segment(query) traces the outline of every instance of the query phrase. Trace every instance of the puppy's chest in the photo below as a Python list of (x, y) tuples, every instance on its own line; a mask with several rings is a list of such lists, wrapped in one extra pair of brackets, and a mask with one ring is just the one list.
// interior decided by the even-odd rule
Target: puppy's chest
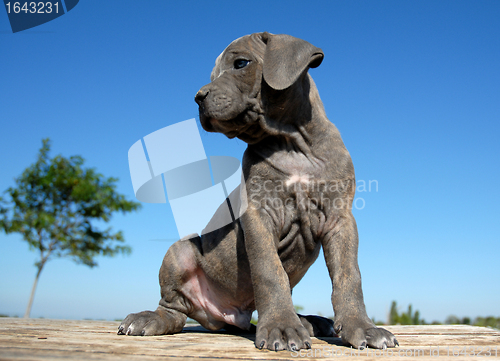
[(332, 179), (325, 174), (329, 173), (322, 167), (314, 167), (310, 165), (292, 165), (285, 167), (275, 168), (276, 172), (271, 172), (269, 179), (263, 181), (262, 184), (265, 185), (265, 191), (268, 193), (274, 193), (274, 196), (281, 197), (292, 197), (297, 199), (308, 198), (317, 198), (330, 192), (333, 188), (331, 187)]
[(296, 172), (288, 175), (280, 179), (274, 180), (275, 187), (271, 192), (267, 192), (266, 196), (281, 200), (281, 202), (273, 201), (271, 207), (281, 203), (284, 205), (281, 209), (284, 213), (285, 218), (297, 218), (308, 217), (317, 213), (323, 213), (330, 207), (324, 203), (328, 201), (332, 193), (332, 182), (328, 181), (324, 178), (313, 173)]
[[(295, 223), (299, 225), (299, 234), (303, 232), (317, 234), (321, 233), (321, 226), (332, 213), (336, 200), (342, 199), (350, 184), (342, 184), (335, 170), (338, 166), (333, 162), (326, 162), (318, 157), (284, 149), (275, 149), (271, 152), (265, 153), (266, 149), (261, 148), (253, 152), (259, 156), (252, 159), (255, 163), (250, 167), (247, 189), (251, 206), (255, 208), (260, 209), (269, 215), (278, 230), (283, 230), (285, 234), (289, 225)], [(307, 230), (302, 228), (307, 224), (313, 229)]]
[(329, 163), (321, 162), (316, 159), (311, 159), (299, 153), (282, 151), (284, 152), (275, 152), (271, 156), (261, 157), (265, 160), (252, 167), (250, 193), (254, 193), (254, 198), (261, 198), (266, 203), (279, 203), (278, 198), (289, 210), (298, 208), (306, 198), (321, 209), (321, 199), (337, 190), (335, 178), (332, 174), (331, 168)]
[(288, 174), (274, 168), (261, 169), (251, 177), (252, 182), (247, 187), (249, 199), (249, 207), (259, 210), (273, 226), (278, 237), (278, 249), (281, 260), (287, 264), (298, 265), (313, 260), (317, 252), (319, 243), (330, 226), (335, 223), (330, 220), (335, 218), (335, 213), (331, 211), (334, 199), (338, 197), (338, 192), (332, 190), (332, 182), (327, 180), (318, 172), (311, 171), (307, 172), (303, 166), (300, 170), (294, 169)]

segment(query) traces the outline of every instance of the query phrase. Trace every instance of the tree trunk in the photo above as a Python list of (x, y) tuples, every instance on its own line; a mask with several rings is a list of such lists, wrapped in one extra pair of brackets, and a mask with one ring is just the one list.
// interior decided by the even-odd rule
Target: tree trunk
[(37, 272), (35, 280), (33, 285), (29, 302), (24, 315), (24, 318), (30, 318), (30, 315), (33, 302), (36, 289), (39, 277), (43, 268), (45, 262), (41, 262), (38, 268), (38, 272)]

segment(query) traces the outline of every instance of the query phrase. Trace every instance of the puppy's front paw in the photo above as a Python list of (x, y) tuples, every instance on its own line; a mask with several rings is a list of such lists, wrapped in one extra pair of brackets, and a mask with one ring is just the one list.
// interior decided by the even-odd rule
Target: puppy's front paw
[(351, 345), (355, 348), (362, 349), (369, 347), (379, 349), (384, 349), (388, 347), (395, 347), (399, 344), (394, 335), (390, 332), (382, 328), (376, 327), (373, 323), (353, 317), (347, 317), (340, 319), (336, 319), (334, 323), (334, 329), (341, 337), (343, 342)]
[(168, 326), (165, 321), (158, 313), (149, 311), (143, 311), (143, 312), (132, 314), (130, 314), (124, 319), (119, 327), (118, 331), (118, 335), (146, 336), (151, 335), (160, 335), (165, 334)]
[(303, 349), (307, 349), (311, 348), (311, 339), (307, 330), (302, 324), (295, 314), (289, 319), (273, 320), (259, 319), (256, 333), (255, 346), (260, 349), (266, 348), (270, 350), (277, 351), (283, 350), (296, 351)]

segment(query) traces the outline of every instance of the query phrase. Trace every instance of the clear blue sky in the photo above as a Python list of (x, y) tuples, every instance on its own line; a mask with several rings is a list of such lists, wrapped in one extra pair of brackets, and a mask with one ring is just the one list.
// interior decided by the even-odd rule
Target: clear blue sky
[[(198, 115), (193, 96), (207, 82), (216, 57), (233, 39), (254, 32), (286, 33), (306, 40), (323, 49), (326, 57), (319, 68), (311, 70), (330, 120), (337, 125), (352, 156), (358, 181), (376, 180), (379, 188), (356, 194), (365, 201), (365, 208), (355, 211), (360, 237), (359, 260), (368, 315), (385, 321), (392, 299), (405, 309), (410, 302), (427, 321), (443, 320), (450, 314), (473, 317), (500, 314), (499, 261), (500, 251), (499, 190), (500, 120), (500, 1), (286, 1), (219, 2), (199, 1), (82, 1), (68, 14), (35, 28), (12, 35), (5, 10), (0, 10), (0, 192), (9, 187), (26, 166), (32, 163), (44, 137), (52, 138), (53, 154), (82, 155), (90, 166), (120, 179), (118, 190), (130, 198), (134, 196), (128, 168), (127, 151), (140, 138), (163, 127)], [(171, 243), (157, 240), (176, 238), (176, 228), (167, 205), (145, 204), (141, 212), (113, 218), (112, 227), (123, 231), (134, 252), (129, 257), (99, 258), (99, 267), (92, 269), (72, 263), (69, 259), (57, 259), (48, 263), (42, 274), (35, 299), (32, 317), (120, 319), (129, 313), (155, 308), (159, 299), (158, 270), (163, 256)], [(0, 314), (23, 315), (35, 274), (35, 255), (17, 235), (0, 234)], [(331, 285), (321, 257), (294, 291), (293, 299), (309, 313), (333, 314), (330, 302)], [(201, 133), (208, 154), (241, 157), (246, 144), (214, 134)]]

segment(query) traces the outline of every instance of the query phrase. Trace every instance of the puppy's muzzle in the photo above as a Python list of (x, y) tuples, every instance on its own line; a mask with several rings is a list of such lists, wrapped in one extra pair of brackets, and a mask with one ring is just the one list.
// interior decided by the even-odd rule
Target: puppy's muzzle
[(195, 96), (194, 100), (198, 104), (199, 108), (199, 116), (200, 122), (202, 126), (206, 131), (210, 132), (214, 132), (215, 130), (212, 123), (211, 124), (211, 119), (205, 115), (205, 104), (204, 102), (207, 97), (209, 93), (207, 86), (204, 86), (199, 90)]

